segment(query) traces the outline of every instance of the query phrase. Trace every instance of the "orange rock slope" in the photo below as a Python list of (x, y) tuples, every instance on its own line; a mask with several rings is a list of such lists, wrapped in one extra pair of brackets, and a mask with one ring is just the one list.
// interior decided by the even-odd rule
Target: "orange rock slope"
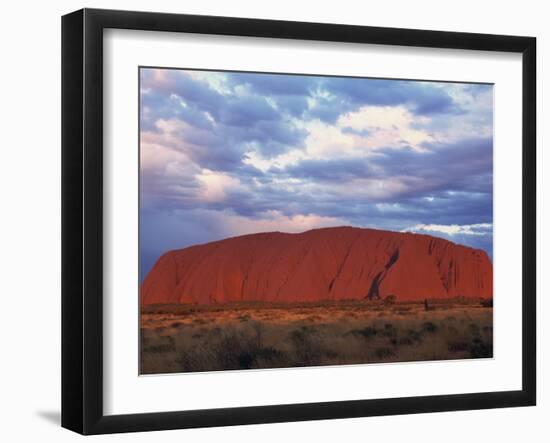
[(274, 232), (246, 235), (172, 251), (162, 255), (144, 280), (141, 289), (141, 304), (199, 303), (203, 304), (242, 301), (288, 302), (351, 299), (375, 299), (393, 295), (400, 301), (460, 296), (492, 298), (493, 282), (492, 264), (485, 252), (426, 235), (347, 227), (314, 229), (298, 234)]

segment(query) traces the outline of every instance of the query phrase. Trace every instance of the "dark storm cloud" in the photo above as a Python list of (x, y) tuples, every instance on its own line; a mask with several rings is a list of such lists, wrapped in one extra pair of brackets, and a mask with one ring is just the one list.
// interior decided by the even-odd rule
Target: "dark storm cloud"
[(275, 98), (275, 102), (278, 108), (294, 117), (302, 117), (308, 108), (309, 107), (307, 99), (305, 97), (295, 96), (278, 96)]
[(202, 129), (212, 129), (212, 122), (207, 118), (207, 114), (196, 107), (184, 107), (178, 102), (178, 98), (162, 93), (152, 91), (141, 95), (141, 104), (143, 112), (141, 112), (141, 129), (147, 131), (157, 131), (155, 124), (158, 119), (166, 119), (177, 118), (187, 122), (193, 126)]
[(306, 136), (307, 132), (294, 126), (289, 122), (282, 119), (268, 121), (259, 121), (249, 125), (246, 130), (240, 131), (229, 131), (234, 137), (233, 142), (258, 142), (258, 150), (264, 157), (269, 158), (287, 151), (291, 148), (301, 147)]
[(436, 87), (432, 84), (419, 82), (372, 79), (366, 82), (359, 82), (355, 79), (343, 78), (327, 78), (322, 85), (333, 95), (339, 97), (345, 102), (360, 105), (380, 105), (385, 106), (406, 105), (415, 113), (421, 115), (429, 115), (437, 113), (454, 113), (459, 112), (459, 108), (450, 95), (443, 89)]
[(345, 182), (357, 178), (384, 179), (397, 178), (406, 181), (410, 179), (406, 190), (397, 192), (390, 196), (384, 196), (383, 201), (398, 202), (403, 198), (425, 194), (429, 195), (451, 191), (460, 192), (492, 194), (492, 139), (467, 139), (451, 144), (429, 145), (424, 153), (411, 148), (397, 149), (390, 148), (382, 149), (361, 158), (339, 158), (328, 160), (316, 160), (310, 159), (299, 162), (277, 172), (289, 177), (304, 178), (314, 182)]
[(308, 108), (308, 104), (307, 97), (311, 96), (318, 87), (320, 81), (320, 77), (304, 76), (293, 76), (270, 74), (261, 75), (245, 73), (227, 73), (228, 84), (233, 87), (244, 86), (249, 88), (252, 93), (271, 98), (275, 103), (278, 109), (295, 117), (301, 117)]
[[(305, 160), (283, 169), (275, 169), (264, 173), (250, 166), (243, 166), (232, 171), (238, 176), (243, 187), (237, 191), (228, 190), (225, 198), (222, 202), (196, 201), (197, 184), (193, 180), (179, 183), (176, 194), (181, 206), (197, 207), (220, 210), (231, 208), (235, 213), (255, 217), (269, 210), (276, 210), (286, 215), (310, 214), (347, 219), (360, 225), (368, 224), (376, 220), (378, 224), (392, 217), (399, 220), (409, 220), (414, 223), (432, 223), (447, 224), (452, 223), (467, 224), (491, 222), (492, 216), (492, 160), (489, 140), (472, 140), (461, 143), (460, 148), (454, 145), (445, 145), (424, 153), (408, 150), (387, 149), (362, 159)], [(360, 186), (353, 184), (355, 179), (364, 179), (385, 181), (398, 180), (406, 184), (404, 188), (379, 196), (365, 197)], [(306, 180), (308, 187), (280, 188), (273, 181), (281, 178)], [(349, 193), (335, 192), (334, 185), (350, 183)], [(254, 186), (257, 181), (264, 182), (261, 187)]]
[[(461, 113), (461, 109), (446, 90), (428, 82), (402, 81), (378, 79), (369, 79), (365, 81), (361, 79), (340, 77), (298, 76), (267, 74), (263, 75), (242, 73), (228, 74), (229, 82), (232, 86), (247, 85), (254, 92), (266, 97), (272, 97), (282, 110), (289, 112), (293, 115), (319, 119), (329, 123), (334, 123), (340, 115), (366, 105), (387, 106), (405, 105), (413, 112), (419, 115), (431, 115), (445, 113)], [(316, 98), (309, 110), (305, 97)], [(471, 85), (476, 94), (480, 88), (475, 88), (479, 85)]]
[(229, 84), (233, 86), (243, 85), (247, 85), (254, 91), (262, 95), (285, 96), (306, 96), (316, 89), (322, 77), (299, 75), (264, 74), (260, 75), (253, 73), (228, 73), (227, 76)]
[[(420, 177), (431, 183), (433, 190), (456, 190), (474, 192), (492, 192), (493, 144), (492, 138), (484, 139), (464, 139), (457, 143), (440, 145), (433, 144), (425, 144), (427, 151), (419, 152), (409, 148), (397, 150), (387, 149), (382, 151), (381, 155), (376, 158), (375, 163), (383, 168), (386, 174)], [(411, 189), (413, 194), (416, 189)]]
[(360, 106), (351, 102), (350, 101), (339, 96), (332, 96), (330, 97), (316, 97), (315, 101), (312, 107), (307, 111), (306, 115), (308, 119), (316, 118), (326, 123), (333, 124), (337, 121), (340, 116), (359, 108)]
[(227, 100), (226, 103), (217, 110), (216, 114), (213, 114), (218, 122), (224, 124), (232, 126), (247, 127), (258, 122), (275, 121), (281, 118), (274, 108), (269, 105), (265, 98), (257, 96), (250, 97), (241, 97)]
[(204, 83), (195, 80), (185, 72), (173, 70), (162, 70), (162, 80), (155, 77), (158, 70), (146, 69), (141, 69), (140, 73), (141, 77), (141, 85), (142, 89), (151, 89), (157, 93), (163, 94), (168, 97), (175, 95), (184, 100), (187, 105), (208, 111), (214, 116), (224, 104), (223, 97)]
[[(193, 158), (205, 167), (223, 170), (233, 169), (240, 162), (247, 149), (247, 143), (257, 143), (261, 153), (267, 157), (279, 154), (293, 147), (300, 146), (307, 133), (303, 130), (298, 128), (279, 110), (270, 105), (265, 97), (257, 95), (234, 95), (227, 97), (212, 89), (203, 82), (192, 78), (185, 73), (176, 71), (164, 71), (162, 80), (155, 80), (152, 70), (142, 70), (142, 89), (148, 92), (142, 94), (141, 128), (145, 131), (157, 131), (155, 124), (160, 118), (165, 120), (176, 118), (187, 123), (187, 127), (178, 134), (179, 140), (191, 149)], [(290, 105), (295, 111), (302, 105), (298, 104), (299, 99), (295, 97)]]
[(309, 159), (290, 166), (280, 172), (290, 177), (323, 182), (343, 182), (359, 177), (363, 178), (374, 177), (378, 176), (372, 169), (375, 163), (374, 156), (368, 159), (361, 159), (349, 158), (329, 160), (323, 159)]

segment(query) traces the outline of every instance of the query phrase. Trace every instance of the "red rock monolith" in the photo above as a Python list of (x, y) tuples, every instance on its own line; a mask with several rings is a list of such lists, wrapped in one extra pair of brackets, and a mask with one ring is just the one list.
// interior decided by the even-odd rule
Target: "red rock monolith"
[(240, 236), (168, 252), (161, 256), (143, 282), (141, 289), (141, 305), (191, 303), (205, 304), (241, 301), (284, 302), (307, 302), (352, 299), (381, 299), (393, 294), (398, 302), (461, 296), (491, 298), (493, 289), (493, 276), (492, 263), (484, 251), (453, 243), (443, 239), (426, 235), (347, 227), (313, 229), (299, 234), (272, 232)]

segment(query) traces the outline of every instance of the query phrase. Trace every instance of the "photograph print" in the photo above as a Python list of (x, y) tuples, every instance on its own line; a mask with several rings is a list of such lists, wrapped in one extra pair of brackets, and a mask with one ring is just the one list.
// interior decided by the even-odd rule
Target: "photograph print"
[(493, 357), (493, 84), (453, 82), (143, 67), (139, 69), (140, 228), (139, 239), (140, 295), (140, 374), (155, 374), (472, 359)]

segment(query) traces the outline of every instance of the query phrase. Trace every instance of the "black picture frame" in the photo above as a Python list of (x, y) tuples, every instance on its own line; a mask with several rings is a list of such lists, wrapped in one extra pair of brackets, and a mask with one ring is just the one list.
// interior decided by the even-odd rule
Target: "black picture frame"
[[(85, 9), (63, 16), (62, 21), (62, 426), (83, 434), (95, 434), (326, 419), (525, 406), (536, 405), (536, 38), (526, 37), (402, 29), (205, 16)], [(522, 116), (523, 225), (522, 240), (522, 390), (460, 394), (313, 403), (117, 415), (105, 415), (103, 411), (103, 301), (102, 297), (103, 241), (103, 146), (103, 31), (109, 28), (308, 40), (506, 52), (522, 54), (523, 79)]]

